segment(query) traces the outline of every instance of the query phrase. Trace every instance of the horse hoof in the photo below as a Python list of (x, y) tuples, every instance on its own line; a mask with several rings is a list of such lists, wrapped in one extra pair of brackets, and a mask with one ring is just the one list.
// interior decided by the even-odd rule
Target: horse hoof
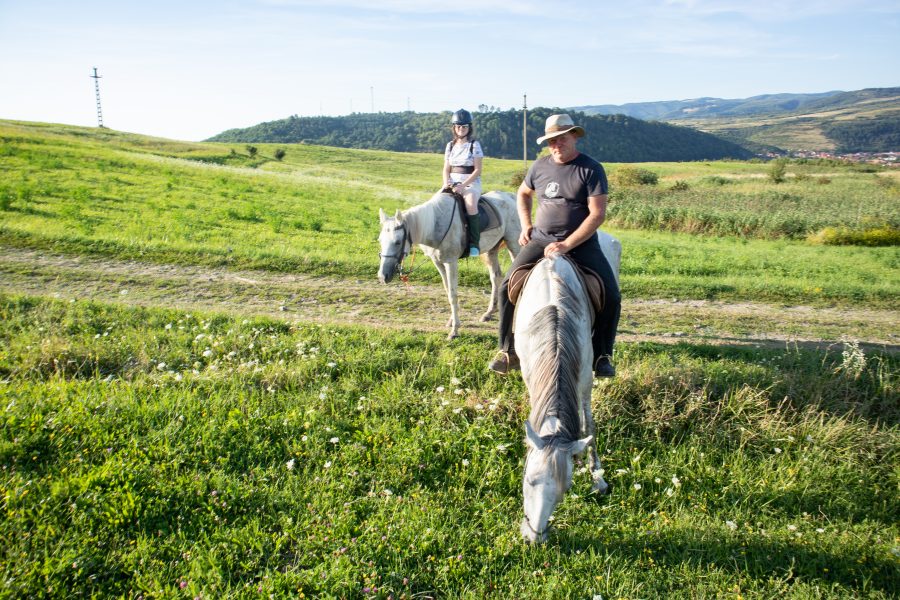
[(451, 341), (457, 338), (458, 337), (458, 333), (449, 333), (446, 340)]
[(492, 312), (491, 314), (484, 314), (480, 319), (481, 322), (488, 322), (492, 320), (493, 316)]

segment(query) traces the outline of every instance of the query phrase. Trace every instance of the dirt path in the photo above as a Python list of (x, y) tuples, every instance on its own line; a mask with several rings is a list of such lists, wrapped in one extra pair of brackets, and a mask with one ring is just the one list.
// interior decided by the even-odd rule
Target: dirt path
[[(364, 325), (442, 333), (449, 311), (443, 290), (438, 285), (378, 285), (374, 278), (370, 281), (255, 271), (234, 271), (218, 268), (156, 264), (87, 257), (64, 256), (0, 246), (0, 288), (2, 292), (172, 308), (244, 314), (323, 323)], [(682, 342), (721, 345), (783, 347), (787, 344), (823, 347), (848, 339), (856, 340), (873, 349), (900, 351), (900, 311), (857, 309), (828, 309), (704, 301), (624, 299), (619, 341)], [(462, 333), (496, 334), (496, 321), (482, 323), (477, 319), (487, 306), (488, 290), (468, 288), (461, 289)]]

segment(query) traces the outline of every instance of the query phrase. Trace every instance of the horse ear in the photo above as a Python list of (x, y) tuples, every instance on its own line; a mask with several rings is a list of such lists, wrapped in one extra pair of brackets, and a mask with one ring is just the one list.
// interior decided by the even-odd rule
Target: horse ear
[(382, 208), (379, 208), (379, 215), (380, 223), (384, 223), (387, 219), (387, 215), (386, 214)]
[(571, 450), (573, 455), (581, 454), (593, 441), (593, 436), (588, 436), (580, 440), (573, 442)]
[(530, 426), (530, 421), (526, 420), (525, 422), (526, 436), (526, 442), (532, 449), (539, 450), (543, 447), (544, 443), (538, 435), (533, 429), (531, 425)]
[(397, 222), (402, 222), (403, 220), (403, 216), (399, 208), (396, 212), (394, 217)]

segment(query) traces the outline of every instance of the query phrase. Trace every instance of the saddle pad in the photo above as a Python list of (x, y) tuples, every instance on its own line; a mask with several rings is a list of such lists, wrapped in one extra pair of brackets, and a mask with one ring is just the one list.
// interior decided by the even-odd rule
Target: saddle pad
[[(496, 208), (488, 198), (483, 196), (479, 198), (478, 207), (478, 214), (482, 232), (500, 227), (500, 218)], [(457, 201), (457, 205), (463, 225), (462, 232), (462, 245), (463, 251), (460, 258), (468, 257), (468, 223), (466, 218), (467, 214), (463, 197), (459, 194), (453, 193)]]
[[(601, 312), (605, 304), (605, 288), (602, 280), (596, 272), (586, 267), (579, 265), (573, 260), (566, 258), (575, 266), (575, 270), (581, 279), (596, 313)], [(510, 302), (515, 305), (536, 263), (522, 265), (510, 274), (508, 280), (508, 297)]]

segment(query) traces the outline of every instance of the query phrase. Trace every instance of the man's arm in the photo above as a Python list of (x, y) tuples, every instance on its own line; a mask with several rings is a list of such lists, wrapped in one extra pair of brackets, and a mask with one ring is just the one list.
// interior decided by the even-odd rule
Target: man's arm
[(529, 187), (523, 182), (520, 186), (517, 193), (517, 209), (521, 226), (521, 233), (519, 239), (520, 245), (525, 246), (530, 240), (533, 227), (531, 215), (534, 190)]
[(605, 220), (608, 195), (604, 194), (588, 197), (588, 206), (589, 214), (578, 228), (568, 236), (565, 240), (548, 244), (545, 249), (544, 254), (546, 257), (555, 252), (565, 253), (578, 246), (595, 234)]

